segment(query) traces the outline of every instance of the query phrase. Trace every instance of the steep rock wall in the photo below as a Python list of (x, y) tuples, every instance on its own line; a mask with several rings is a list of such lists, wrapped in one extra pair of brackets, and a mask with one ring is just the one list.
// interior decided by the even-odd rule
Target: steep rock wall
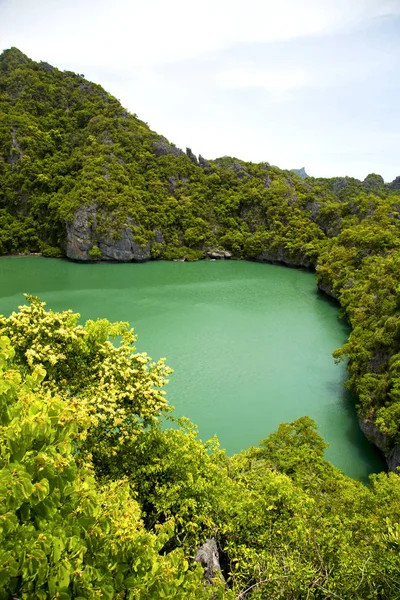
[(360, 418), (359, 421), (360, 428), (369, 441), (373, 443), (384, 455), (388, 466), (388, 471), (396, 472), (397, 468), (400, 467), (400, 447), (390, 445), (386, 436), (382, 433), (374, 422), (370, 420)]
[[(150, 242), (143, 246), (135, 242), (132, 231), (132, 222), (128, 217), (117, 238), (109, 233), (102, 233), (98, 227), (98, 212), (95, 203), (88, 206), (81, 206), (75, 213), (72, 221), (66, 224), (66, 255), (69, 259), (84, 262), (96, 260), (123, 262), (143, 262), (151, 259), (151, 246)], [(99, 253), (93, 253), (94, 246), (98, 248)]]

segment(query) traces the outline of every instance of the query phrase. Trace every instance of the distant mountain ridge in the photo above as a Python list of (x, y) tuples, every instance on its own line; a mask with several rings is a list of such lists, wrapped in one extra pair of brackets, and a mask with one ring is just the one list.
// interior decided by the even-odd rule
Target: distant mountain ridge
[(305, 167), (303, 167), (299, 169), (289, 169), (293, 172), (298, 175), (303, 179), (304, 179), (307, 177), (309, 177), (305, 170)]

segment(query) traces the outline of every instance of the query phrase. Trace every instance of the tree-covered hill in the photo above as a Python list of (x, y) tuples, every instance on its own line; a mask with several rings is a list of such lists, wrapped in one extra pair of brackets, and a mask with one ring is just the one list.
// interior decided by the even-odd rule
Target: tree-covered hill
[(0, 58), (0, 197), (1, 222), (0, 253), (39, 251), (46, 255), (65, 255), (76, 260), (144, 260), (157, 257), (202, 258), (207, 249), (220, 245), (236, 257), (270, 259), (309, 266), (315, 263), (319, 250), (331, 235), (335, 235), (343, 217), (358, 211), (349, 200), (359, 193), (376, 197), (388, 196), (392, 190), (377, 176), (370, 176), (363, 183), (347, 178), (331, 181), (302, 179), (290, 171), (283, 171), (266, 163), (254, 164), (227, 157), (212, 161), (197, 158), (189, 149), (184, 153), (123, 108), (118, 101), (100, 87), (71, 72), (62, 72), (46, 63), (36, 63), (14, 48), (3, 52)]

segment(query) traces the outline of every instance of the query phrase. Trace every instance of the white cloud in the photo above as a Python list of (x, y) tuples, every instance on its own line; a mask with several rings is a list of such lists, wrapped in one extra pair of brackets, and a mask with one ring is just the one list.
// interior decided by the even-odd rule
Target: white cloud
[(308, 72), (303, 68), (260, 68), (253, 64), (249, 63), (231, 67), (222, 71), (219, 77), (219, 83), (223, 89), (232, 90), (254, 88), (263, 89), (269, 92), (274, 99), (280, 100), (285, 98), (288, 93), (296, 89), (309, 85), (311, 81)]
[(338, 0), (331, 2), (325, 0), (236, 0), (204, 0), (197, 2), (190, 0), (83, 0), (12, 0), (0, 6), (0, 37), (3, 47), (18, 46), (34, 58), (75, 65), (112, 66), (116, 64), (123, 66), (155, 65), (197, 57), (239, 44), (273, 42), (307, 36), (323, 35), (351, 28), (363, 21), (394, 13), (400, 13), (400, 3), (395, 0)]

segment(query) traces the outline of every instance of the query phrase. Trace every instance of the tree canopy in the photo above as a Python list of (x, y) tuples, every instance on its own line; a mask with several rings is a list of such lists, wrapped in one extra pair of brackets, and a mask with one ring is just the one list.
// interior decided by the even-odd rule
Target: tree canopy
[[(162, 391), (169, 371), (163, 361), (156, 363), (134, 349), (135, 336), (126, 323), (110, 323), (104, 320), (79, 324), (77, 314), (49, 312), (38, 298), (28, 297), (29, 304), (0, 322), (0, 416), (1, 424), (0, 505), (0, 598), (208, 598), (317, 598), (400, 598), (400, 478), (392, 473), (372, 476), (369, 487), (351, 479), (323, 459), (325, 444), (308, 416), (284, 425), (256, 446), (230, 458), (220, 450), (216, 439), (206, 443), (198, 440), (196, 427), (185, 419), (167, 425), (169, 406)], [(225, 581), (219, 580), (211, 590), (202, 581), (202, 570), (193, 560), (197, 547), (209, 536), (217, 539)]]

